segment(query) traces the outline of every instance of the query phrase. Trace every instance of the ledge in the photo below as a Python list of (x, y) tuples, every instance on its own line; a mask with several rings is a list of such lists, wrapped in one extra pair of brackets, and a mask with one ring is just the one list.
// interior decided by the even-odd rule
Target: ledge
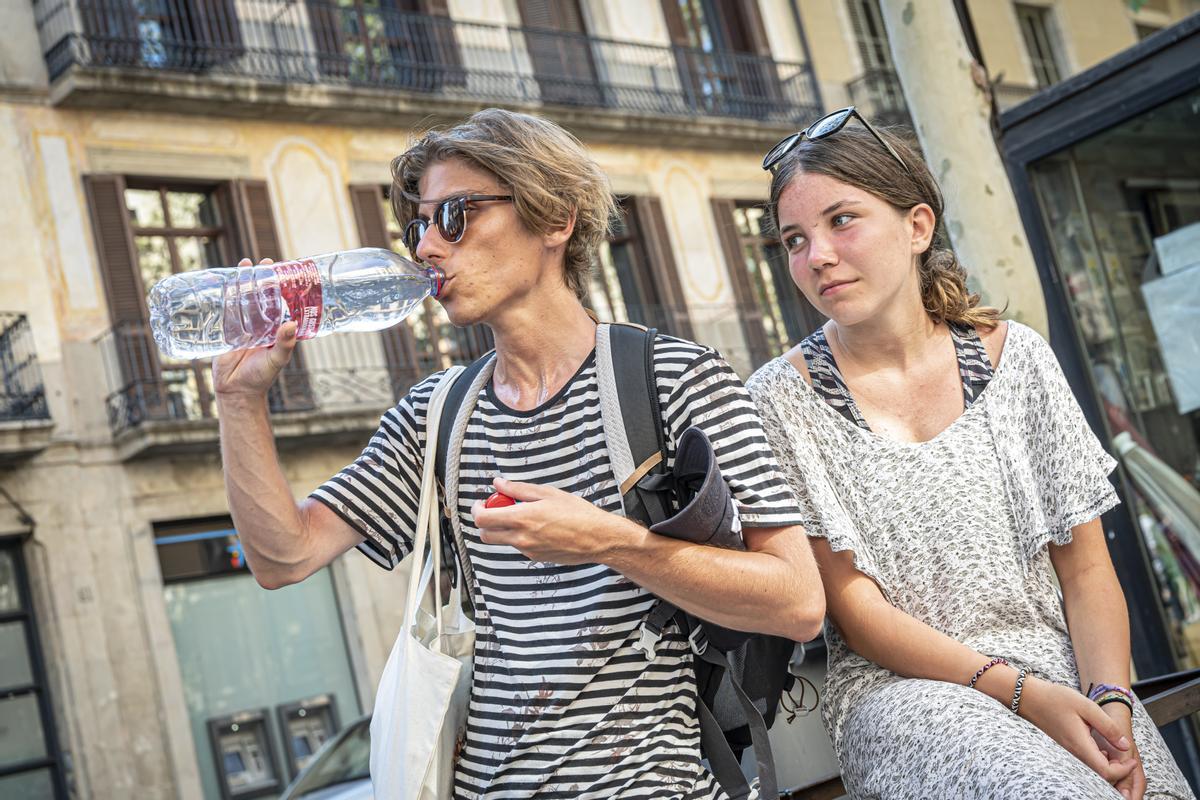
[[(377, 429), (384, 408), (358, 409), (273, 413), (271, 421), (277, 448), (281, 451), (292, 451), (304, 448), (354, 445), (365, 446), (370, 435)], [(219, 453), (219, 436), (217, 419), (212, 418), (195, 420), (147, 420), (114, 436), (114, 442), (119, 460), (126, 461), (159, 457)]]
[(488, 99), (331, 84), (283, 83), (236, 76), (184, 74), (134, 68), (94, 68), (73, 66), (55, 80), (48, 95), (51, 105), (74, 109), (111, 109), (204, 115), (248, 119), (396, 128), (422, 128), (457, 121), (482, 108), (500, 106), (550, 117), (591, 143), (619, 142), (661, 146), (665, 140), (674, 146), (714, 150), (738, 149), (756, 152), (794, 130), (793, 123), (724, 117), (660, 114), (596, 107), (562, 106), (537, 102), (519, 103)]
[(0, 420), (0, 465), (9, 466), (28, 460), (45, 450), (49, 446), (53, 429), (56, 425), (52, 419), (36, 419), (32, 420)]

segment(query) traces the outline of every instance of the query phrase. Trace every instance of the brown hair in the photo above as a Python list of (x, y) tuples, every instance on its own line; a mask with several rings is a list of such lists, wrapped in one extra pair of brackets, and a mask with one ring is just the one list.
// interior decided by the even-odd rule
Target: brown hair
[(543, 234), (566, 227), (574, 211), (575, 227), (565, 247), (564, 281), (581, 300), (586, 296), (588, 280), (601, 243), (605, 240), (616, 209), (607, 178), (576, 137), (558, 125), (540, 117), (493, 108), (478, 111), (465, 121), (447, 130), (430, 130), (391, 163), (393, 186), (391, 193), (392, 210), (401, 224), (417, 215), (420, 179), (432, 164), (456, 157), (493, 175), (513, 198), (513, 206), (528, 231)]
[[(878, 132), (897, 152), (908, 166), (907, 170), (863, 127), (852, 124), (829, 136), (816, 140), (806, 139), (790, 152), (775, 170), (771, 183), (769, 209), (771, 218), (778, 230), (778, 204), (783, 191), (800, 173), (821, 174), (865, 191), (905, 212), (924, 202), (932, 209), (936, 222), (940, 222), (944, 212), (942, 192), (921, 155), (896, 130), (877, 128)], [(1001, 312), (996, 308), (980, 305), (980, 294), (968, 291), (966, 271), (953, 252), (945, 246), (940, 224), (929, 248), (921, 254), (918, 267), (922, 302), (927, 313), (938, 323), (948, 322), (991, 330), (998, 324)]]

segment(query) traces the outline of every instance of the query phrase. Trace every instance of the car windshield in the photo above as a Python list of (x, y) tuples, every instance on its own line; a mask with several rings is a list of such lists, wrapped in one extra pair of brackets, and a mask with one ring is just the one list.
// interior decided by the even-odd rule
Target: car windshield
[(318, 756), (314, 761), (311, 769), (302, 776), (293, 788), (290, 797), (298, 798), (327, 787), (342, 783), (370, 778), (369, 759), (370, 753), (369, 718), (359, 722), (328, 750)]

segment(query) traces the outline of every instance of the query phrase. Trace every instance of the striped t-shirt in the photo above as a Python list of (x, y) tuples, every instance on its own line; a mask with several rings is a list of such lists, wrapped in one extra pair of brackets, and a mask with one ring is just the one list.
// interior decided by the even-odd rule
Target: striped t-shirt
[[(458, 512), (477, 583), (475, 598), (477, 634), (473, 683), (466, 737), (455, 772), (455, 797), (710, 798), (724, 796), (701, 762), (692, 655), (676, 626), (668, 628), (652, 662), (632, 646), (655, 597), (616, 571), (598, 564), (568, 566), (532, 561), (510, 546), (482, 544), (471, 515), (472, 503), (491, 494), (493, 476), (553, 486), (583, 497), (607, 511), (620, 513), (620, 500), (604, 438), (594, 352), (557, 395), (531, 411), (511, 410), (496, 398), (490, 383), (481, 390), (462, 445)], [(654, 360), (670, 463), (677, 439), (693, 424), (708, 434), (745, 526), (770, 527), (798, 524), (798, 509), (765, 438), (756, 409), (735, 373), (713, 350), (661, 335), (655, 342)], [(389, 570), (410, 551), (417, 507), (428, 400), (440, 374), (422, 381), (390, 412), (359, 458), (312, 493), (366, 537), (358, 549)]]

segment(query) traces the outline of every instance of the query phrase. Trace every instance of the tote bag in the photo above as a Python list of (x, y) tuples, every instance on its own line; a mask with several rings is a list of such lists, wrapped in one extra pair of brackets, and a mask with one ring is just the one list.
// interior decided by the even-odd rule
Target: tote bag
[(449, 800), (453, 795), (453, 761), (458, 740), (465, 728), (473, 665), (475, 625), (463, 610), (460, 593), (463, 584), (461, 568), (453, 589), (443, 596), (440, 578), (442, 559), (434, 458), (441, 409), (447, 392), (461, 372), (461, 367), (448, 371), (433, 392), (427, 416), (426, 450), (423, 465), (421, 497), (411, 559), (411, 570), (403, 623), (380, 680), (370, 727), (370, 769), (375, 800)]

